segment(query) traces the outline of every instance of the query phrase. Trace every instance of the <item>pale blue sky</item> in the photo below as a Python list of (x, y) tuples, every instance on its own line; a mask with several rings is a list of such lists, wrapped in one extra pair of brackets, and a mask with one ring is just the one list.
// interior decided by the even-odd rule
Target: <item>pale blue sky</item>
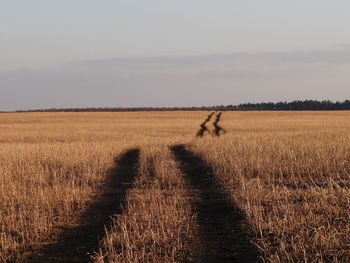
[[(305, 93), (300, 92), (292, 96), (284, 96), (283, 86), (287, 87), (292, 84), (281, 76), (269, 76), (270, 83), (264, 94), (268, 93), (272, 83), (282, 89), (280, 96), (275, 92), (263, 97), (256, 96), (254, 87), (261, 83), (255, 76), (277, 67), (298, 69), (293, 56), (301, 57), (308, 52), (316, 56), (326, 53), (328, 66), (334, 68), (345, 67), (350, 46), (350, 1), (342, 0), (295, 0), (291, 1), (273, 0), (129, 0), (122, 1), (114, 0), (61, 0), (57, 1), (41, 0), (0, 0), (0, 93), (0, 109), (12, 109), (33, 107), (106, 106), (139, 106), (164, 106), (161, 101), (166, 101), (167, 105), (196, 105), (222, 103), (237, 103), (252, 100), (268, 100), (308, 98), (320, 96), (320, 92), (307, 92), (308, 82), (304, 71), (299, 71), (299, 85), (304, 87)], [(146, 99), (142, 101), (132, 101), (132, 94), (137, 95), (139, 85), (133, 84), (141, 81), (135, 71), (135, 66), (129, 58), (149, 57), (149, 62), (161, 56), (191, 56), (183, 59), (184, 67), (175, 68), (173, 74), (187, 74), (195, 70), (199, 78), (180, 84), (193, 89), (193, 95), (205, 84), (208, 90), (207, 95), (186, 100), (166, 98), (166, 91), (163, 97)], [(92, 70), (85, 67), (101, 60), (115, 62), (114, 58), (128, 58), (128, 68), (109, 69), (110, 74), (96, 90), (109, 89), (110, 94), (130, 94), (129, 99), (112, 102), (102, 96), (98, 102), (69, 97), (70, 103), (59, 86), (66, 86), (80, 94), (86, 80), (83, 76)], [(214, 60), (206, 71), (199, 67), (188, 68), (187, 65), (193, 56), (200, 57), (214, 54), (227, 54), (230, 58), (229, 65), (235, 64), (234, 70), (255, 72), (249, 80), (250, 92), (240, 95), (234, 90), (228, 89), (239, 83), (240, 87), (246, 85), (233, 77), (218, 80), (217, 74), (203, 83), (200, 73), (207, 78), (209, 73), (223, 68), (226, 62)], [(334, 78), (327, 75), (327, 81), (337, 86), (337, 81), (341, 81), (342, 88), (332, 87), (332, 93), (324, 93), (321, 98), (340, 99), (350, 95), (346, 90), (347, 84), (347, 73)], [(11, 91), (18, 89), (28, 92), (38, 89), (40, 85), (46, 86), (44, 94), (56, 93), (56, 99), (49, 103), (49, 94), (41, 100), (23, 101)], [(218, 81), (224, 86), (222, 95), (211, 100), (211, 83), (217, 88)], [(149, 75), (142, 88), (157, 91), (155, 82), (159, 83), (159, 78), (151, 79)], [(262, 56), (274, 58), (276, 55), (290, 58), (277, 65), (267, 57), (263, 65), (259, 62)], [(115, 79), (115, 70), (122, 71), (129, 76), (130, 82), (126, 83)], [(232, 62), (232, 54), (242, 54), (244, 68), (239, 68), (238, 60)], [(163, 68), (143, 64), (144, 73), (151, 68), (153, 72), (163, 72)], [(50, 87), (50, 76), (60, 75), (58, 82)], [(163, 74), (164, 80), (159, 85), (166, 90), (166, 79)], [(346, 61), (338, 62), (344, 51)], [(93, 88), (90, 79), (88, 88), (94, 95)], [(79, 70), (68, 65), (79, 63)], [(174, 83), (169, 83), (169, 89), (175, 89)], [(89, 61), (82, 70), (82, 61)], [(177, 78), (182, 81), (187, 78), (182, 75)], [(68, 81), (72, 76), (76, 79), (74, 83)], [(29, 73), (33, 77), (29, 80), (25, 80)], [(230, 101), (226, 101), (229, 96), (235, 97)], [(320, 74), (326, 74), (317, 66)], [(173, 82), (178, 79), (171, 78), (167, 80)], [(255, 59), (253, 64), (245, 63)]]
[(34, 68), (59, 64), (76, 60), (128, 56), (194, 55), (198, 54), (229, 53), (240, 51), (272, 51), (331, 48), (337, 45), (350, 43), (350, 1), (310, 0), (295, 0), (291, 1), (275, 0), (170, 0), (105, 0), (101, 1), (91, 0), (62, 0), (58, 1), (38, 0), (0, 0), (0, 44), (1, 52), (0, 69), (9, 69)]

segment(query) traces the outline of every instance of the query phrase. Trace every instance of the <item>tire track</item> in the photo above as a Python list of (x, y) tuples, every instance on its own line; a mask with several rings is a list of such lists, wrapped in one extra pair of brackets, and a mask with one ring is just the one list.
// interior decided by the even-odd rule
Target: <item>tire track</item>
[(43, 247), (40, 251), (31, 256), (26, 262), (35, 263), (47, 262), (54, 263), (81, 263), (90, 262), (92, 256), (98, 249), (100, 241), (105, 234), (105, 229), (111, 222), (111, 216), (122, 213), (122, 206), (124, 205), (128, 189), (130, 189), (138, 173), (139, 161), (139, 149), (132, 149), (123, 153), (120, 158), (115, 160), (115, 167), (109, 172), (105, 188), (101, 194), (97, 198), (85, 211), (81, 217), (77, 226), (65, 229), (58, 237), (56, 242)]
[(203, 137), (205, 132), (206, 132), (210, 133), (207, 127), (206, 126), (206, 125), (211, 119), (215, 112), (211, 112), (213, 113), (210, 113), (204, 121), (200, 124), (200, 128), (197, 132), (196, 137)]
[(218, 137), (222, 134), (220, 133), (226, 133), (226, 132), (221, 126), (220, 127), (218, 123), (220, 122), (222, 114), (222, 112), (219, 112), (215, 117), (215, 121), (213, 123), (214, 128), (213, 135)]
[(186, 149), (184, 145), (177, 145), (170, 148), (175, 157), (180, 163), (180, 168), (185, 175), (193, 190), (198, 193), (198, 198), (194, 199), (193, 208), (198, 217), (199, 231), (198, 237), (199, 241), (194, 243), (198, 244), (195, 249), (197, 253), (197, 257), (195, 262), (217, 263), (222, 262), (258, 262), (257, 256), (258, 256), (257, 250), (250, 244), (249, 237), (251, 232), (247, 226), (244, 219), (243, 212), (230, 201), (227, 194), (219, 185), (214, 174), (213, 168), (200, 158), (190, 151)]

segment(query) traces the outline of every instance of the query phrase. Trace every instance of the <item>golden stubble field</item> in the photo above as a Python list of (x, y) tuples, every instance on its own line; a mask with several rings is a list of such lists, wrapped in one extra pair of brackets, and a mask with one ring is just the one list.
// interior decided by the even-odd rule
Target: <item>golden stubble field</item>
[[(270, 262), (350, 262), (350, 112), (224, 112), (219, 125), (228, 132), (217, 138), (206, 133), (203, 138), (194, 138), (200, 126), (210, 112), (69, 113), (9, 113), (0, 115), (0, 262), (63, 262), (69, 258), (74, 262), (86, 262), (87, 257), (93, 262), (199, 262), (212, 241), (214, 246), (229, 246), (231, 252), (236, 249), (236, 257), (252, 254), (253, 261)], [(241, 240), (229, 239), (230, 223), (224, 222), (227, 233), (203, 233), (213, 222), (205, 223), (200, 216), (208, 211), (202, 209), (204, 185), (192, 180), (209, 179), (203, 174), (213, 174), (221, 188), (211, 188), (211, 193), (227, 201), (239, 216), (233, 215), (232, 226), (246, 224), (238, 233), (247, 237), (252, 247), (248, 249), (227, 243), (245, 243)], [(75, 251), (83, 251), (80, 260), (74, 257)], [(218, 211), (218, 223), (221, 217), (230, 217)], [(212, 120), (205, 125), (212, 131)], [(91, 229), (100, 229), (98, 235)], [(218, 189), (226, 194), (219, 196)], [(193, 164), (196, 169), (186, 169)], [(233, 262), (227, 256), (225, 262)], [(217, 241), (220, 236), (225, 240)], [(116, 209), (110, 209), (115, 203)], [(88, 248), (95, 248), (87, 253)]]

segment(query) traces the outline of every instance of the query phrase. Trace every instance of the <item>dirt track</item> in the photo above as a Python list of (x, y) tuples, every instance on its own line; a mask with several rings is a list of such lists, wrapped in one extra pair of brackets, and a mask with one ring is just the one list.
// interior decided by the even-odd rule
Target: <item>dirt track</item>
[[(183, 145), (176, 145), (170, 148), (175, 158), (179, 162), (179, 166), (188, 183), (189, 192), (193, 194), (192, 203), (193, 213), (197, 215), (198, 231), (196, 237), (191, 237), (193, 246), (193, 262), (221, 263), (228, 262), (257, 262), (257, 252), (249, 242), (249, 235), (250, 231), (245, 223), (243, 212), (233, 205), (227, 194), (220, 186), (216, 178), (212, 167), (199, 157), (190, 151)], [(105, 228), (110, 225), (111, 216), (123, 213), (122, 208), (126, 200), (127, 191), (131, 188), (138, 173), (140, 149), (132, 149), (123, 153), (120, 158), (115, 160), (115, 168), (110, 171), (104, 188), (101, 194), (93, 201), (82, 215), (75, 226), (64, 228), (56, 238), (57, 242), (46, 245), (26, 262), (34, 263), (51, 262), (86, 263), (91, 261), (91, 257), (98, 249), (100, 240), (105, 236)], [(218, 113), (215, 117), (213, 135), (218, 136), (224, 131), (218, 124), (222, 113)], [(208, 130), (205, 125), (213, 116), (214, 112), (207, 116), (206, 120), (200, 125), (201, 129), (197, 134), (200, 138)], [(153, 160), (150, 160), (146, 168), (149, 174), (150, 184), (154, 177), (154, 167)]]
[(198, 214), (199, 233), (197, 245), (197, 257), (194, 262), (218, 263), (221, 262), (257, 262), (257, 252), (249, 242), (249, 230), (245, 223), (243, 216), (243, 212), (232, 204), (224, 190), (220, 187), (216, 179), (212, 168), (203, 160), (186, 149), (184, 145), (177, 145), (170, 148), (177, 160), (181, 163), (180, 168), (185, 175), (193, 191), (199, 193), (193, 206), (194, 212)]
[(213, 113), (210, 113), (204, 121), (200, 124), (200, 128), (197, 132), (196, 137), (203, 137), (205, 133), (206, 132), (210, 133), (207, 127), (206, 126), (206, 125), (211, 119), (215, 112), (211, 112)]
[(115, 160), (115, 168), (111, 170), (107, 179), (105, 188), (100, 195), (86, 210), (81, 217), (77, 226), (63, 229), (56, 242), (45, 246), (25, 262), (36, 263), (85, 263), (90, 261), (90, 257), (98, 248), (99, 242), (105, 233), (105, 226), (109, 226), (112, 214), (113, 215), (122, 213), (122, 206), (125, 201), (127, 190), (131, 187), (134, 180), (137, 175), (137, 171), (139, 159), (139, 149), (131, 149), (123, 153), (119, 159)]
[(215, 121), (213, 123), (214, 128), (213, 135), (218, 137), (222, 134), (220, 133), (225, 133), (226, 131), (219, 125), (220, 119), (221, 121), (222, 112), (219, 112), (215, 117)]

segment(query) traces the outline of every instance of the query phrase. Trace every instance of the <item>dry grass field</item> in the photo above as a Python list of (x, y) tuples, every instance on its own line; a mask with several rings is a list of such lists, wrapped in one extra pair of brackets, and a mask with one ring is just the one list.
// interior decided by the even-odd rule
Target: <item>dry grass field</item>
[(12, 113), (0, 114), (0, 262), (93, 262), (97, 263), (118, 262), (350, 262), (350, 112), (224, 112), (216, 125), (225, 129), (216, 136), (214, 130), (215, 115), (205, 125), (213, 135), (204, 130), (203, 137), (196, 135), (210, 112), (71, 113)]

